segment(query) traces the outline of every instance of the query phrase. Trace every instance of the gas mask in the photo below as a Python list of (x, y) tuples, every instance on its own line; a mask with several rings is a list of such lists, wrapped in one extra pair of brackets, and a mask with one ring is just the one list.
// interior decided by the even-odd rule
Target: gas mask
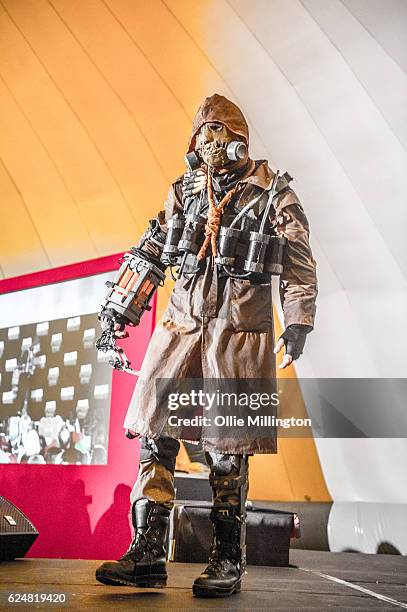
[(228, 168), (234, 167), (246, 162), (248, 158), (248, 151), (246, 143), (237, 139), (240, 138), (226, 127), (223, 123), (217, 122), (209, 122), (202, 125), (196, 136), (195, 148), (198, 153), (205, 164), (215, 169)]

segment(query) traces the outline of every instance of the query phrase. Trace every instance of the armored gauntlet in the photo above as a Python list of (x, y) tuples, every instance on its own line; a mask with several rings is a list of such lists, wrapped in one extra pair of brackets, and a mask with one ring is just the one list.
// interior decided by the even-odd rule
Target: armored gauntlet
[(111, 357), (109, 363), (113, 368), (137, 374), (130, 366), (129, 362), (122, 348), (118, 347), (115, 342), (115, 326), (119, 325), (122, 330), (127, 325), (134, 326), (138, 325), (144, 312), (151, 309), (149, 303), (158, 286), (163, 284), (165, 279), (165, 265), (150, 254), (138, 248), (133, 247), (129, 252), (125, 253), (121, 260), (122, 264), (113, 281), (107, 281), (108, 292), (101, 304), (102, 308), (99, 317), (103, 331), (101, 336), (96, 343), (96, 349), (110, 353)]

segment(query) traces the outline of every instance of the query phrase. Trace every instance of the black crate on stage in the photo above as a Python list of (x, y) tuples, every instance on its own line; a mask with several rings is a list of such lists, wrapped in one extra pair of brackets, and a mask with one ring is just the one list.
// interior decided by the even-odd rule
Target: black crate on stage
[[(289, 558), (290, 538), (294, 536), (294, 513), (256, 507), (247, 510), (247, 565), (284, 566), (288, 566)], [(206, 502), (176, 501), (171, 514), (169, 534), (169, 557), (171, 561), (198, 563), (207, 563), (209, 549), (212, 539), (212, 524), (209, 519), (211, 504)]]

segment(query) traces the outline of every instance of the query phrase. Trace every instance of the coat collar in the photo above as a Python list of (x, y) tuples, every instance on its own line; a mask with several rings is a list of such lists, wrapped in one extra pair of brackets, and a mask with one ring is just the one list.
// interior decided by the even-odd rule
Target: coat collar
[(267, 160), (255, 160), (255, 168), (252, 174), (245, 178), (240, 182), (245, 183), (249, 183), (266, 190), (271, 188), (271, 187), (275, 173), (269, 168)]

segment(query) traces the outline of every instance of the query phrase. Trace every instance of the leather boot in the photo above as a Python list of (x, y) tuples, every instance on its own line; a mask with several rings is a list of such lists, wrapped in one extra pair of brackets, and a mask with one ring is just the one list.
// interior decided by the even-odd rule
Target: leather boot
[(166, 586), (167, 579), (166, 564), (166, 552), (165, 543), (170, 511), (166, 506), (146, 499), (140, 499), (132, 507), (132, 519), (135, 532), (135, 536), (127, 552), (117, 561), (103, 563), (96, 571), (96, 579), (104, 584), (116, 586), (122, 585), (152, 588), (161, 588)]
[(231, 506), (227, 508), (213, 508), (210, 517), (213, 524), (215, 533), (209, 556), (209, 563), (205, 570), (195, 581), (193, 587), (193, 594), (198, 597), (226, 597), (241, 591), (241, 577), (244, 571), (244, 561), (241, 548), (241, 522), (235, 508)]
[(211, 468), (210, 481), (213, 492), (213, 505), (210, 517), (213, 524), (214, 535), (209, 557), (209, 563), (205, 570), (195, 581), (193, 587), (193, 594), (198, 597), (226, 597), (241, 591), (241, 577), (245, 570), (245, 549), (246, 519), (245, 504), (247, 492), (248, 476), (248, 457), (240, 455), (223, 455), (215, 453), (208, 453), (207, 460)]

